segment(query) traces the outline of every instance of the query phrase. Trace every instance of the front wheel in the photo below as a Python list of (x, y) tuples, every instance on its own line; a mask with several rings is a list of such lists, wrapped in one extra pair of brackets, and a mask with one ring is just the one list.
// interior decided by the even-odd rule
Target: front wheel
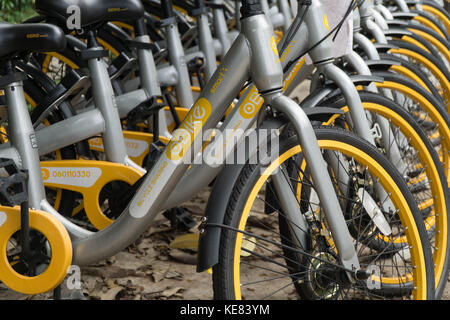
[[(260, 164), (245, 164), (229, 198), (221, 236), (219, 263), (213, 267), (213, 279), (214, 295), (216, 299), (335, 299), (343, 300), (358, 299), (386, 299), (401, 295), (405, 299), (434, 299), (434, 275), (431, 251), (422, 217), (406, 184), (396, 169), (374, 147), (346, 131), (322, 127), (315, 130), (319, 144), (327, 162), (330, 175), (356, 249), (360, 266), (368, 276), (367, 280), (350, 281), (342, 265), (317, 194), (301, 149), (295, 136), (280, 139), (279, 156), (266, 169)], [(282, 210), (271, 177), (277, 168), (288, 181), (300, 207), (302, 225), (289, 218)], [(371, 244), (381, 239), (392, 244), (381, 250)], [(385, 192), (380, 192), (377, 184), (381, 185)], [(399, 247), (397, 243), (406, 243)]]

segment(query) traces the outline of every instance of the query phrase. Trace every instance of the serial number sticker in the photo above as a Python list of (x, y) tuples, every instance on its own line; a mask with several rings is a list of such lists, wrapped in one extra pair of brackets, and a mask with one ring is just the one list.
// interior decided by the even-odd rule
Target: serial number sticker
[(99, 168), (93, 167), (78, 167), (74, 168), (68, 167), (42, 167), (41, 171), (44, 183), (48, 183), (75, 186), (88, 188), (95, 184), (98, 179), (101, 175), (103, 171)]
[(0, 212), (0, 227), (6, 222), (7, 218), (7, 216), (5, 212)]
[(138, 157), (140, 156), (148, 149), (149, 145), (147, 141), (135, 140), (137, 139), (124, 138), (125, 142), (127, 153), (130, 157)]
[[(149, 143), (147, 141), (128, 138), (124, 137), (127, 155), (131, 157), (138, 157), (142, 155), (148, 148), (149, 147)], [(91, 148), (97, 151), (104, 151), (103, 140), (100, 138), (93, 138), (89, 140), (89, 144)]]

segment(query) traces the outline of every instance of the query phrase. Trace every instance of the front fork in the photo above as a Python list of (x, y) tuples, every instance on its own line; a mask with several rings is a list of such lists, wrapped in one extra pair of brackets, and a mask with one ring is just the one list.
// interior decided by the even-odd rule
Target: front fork
[[(324, 173), (328, 172), (313, 128), (305, 112), (291, 99), (282, 94), (283, 80), (283, 71), (281, 66), (275, 41), (273, 34), (273, 30), (263, 14), (255, 14), (251, 6), (256, 1), (243, 1), (241, 13), (243, 17), (241, 21), (241, 30), (247, 39), (251, 54), (250, 73), (255, 84), (264, 99), (264, 104), (269, 104), (276, 110), (287, 116), (296, 131), (299, 142), (306, 160), (311, 170), (312, 179), (316, 187), (316, 191), (321, 202), (343, 265), (348, 270), (359, 270), (360, 266), (350, 233), (347, 227), (342, 210), (329, 175)], [(281, 203), (281, 207), (288, 210), (287, 215), (293, 217), (293, 221), (297, 221), (299, 212), (288, 203)], [(287, 183), (285, 178), (275, 175), (275, 185), (281, 186)], [(281, 200), (294, 201), (283, 196)], [(350, 281), (355, 279), (349, 274)]]

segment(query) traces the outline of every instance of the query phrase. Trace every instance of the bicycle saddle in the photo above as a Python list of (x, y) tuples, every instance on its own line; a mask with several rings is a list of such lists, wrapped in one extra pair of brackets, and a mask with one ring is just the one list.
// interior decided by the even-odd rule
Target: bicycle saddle
[(64, 49), (66, 45), (66, 41), (64, 32), (56, 26), (42, 23), (30, 24), (18, 24), (0, 23), (0, 58), (6, 58), (14, 55), (20, 52), (33, 51), (45, 52), (52, 51), (59, 51)]
[[(80, 28), (86, 28), (93, 27), (98, 24), (105, 23), (111, 21), (134, 21), (144, 16), (144, 8), (140, 0), (54, 0), (35, 0), (34, 8), (36, 12), (50, 19), (54, 19), (57, 24), (64, 28), (67, 28), (67, 22), (70, 17), (78, 11), (80, 15)], [(75, 5), (79, 10), (73, 9)]]

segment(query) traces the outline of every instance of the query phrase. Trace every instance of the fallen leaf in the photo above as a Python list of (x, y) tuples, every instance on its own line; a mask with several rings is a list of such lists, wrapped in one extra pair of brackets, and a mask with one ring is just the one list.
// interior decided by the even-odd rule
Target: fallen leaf
[(160, 282), (163, 278), (164, 280), (164, 274), (160, 272), (153, 272), (151, 275), (151, 276), (153, 279), (155, 283)]
[(135, 270), (131, 269), (126, 269), (115, 266), (105, 266), (101, 268), (91, 267), (85, 267), (81, 270), (83, 275), (88, 275), (102, 277), (109, 279), (114, 278), (121, 278), (129, 276), (133, 276), (135, 274)]
[(197, 255), (195, 254), (191, 254), (181, 250), (176, 249), (172, 249), (169, 254), (171, 258), (172, 258), (177, 261), (182, 263), (192, 265), (196, 265), (197, 263)]
[(168, 279), (176, 279), (181, 280), (183, 277), (181, 273), (174, 271), (167, 271), (164, 275), (165, 278)]
[(170, 297), (176, 294), (181, 290), (185, 291), (184, 290), (184, 288), (180, 287), (175, 287), (173, 288), (169, 287), (162, 291), (161, 295), (165, 297)]
[(170, 248), (177, 249), (187, 249), (195, 251), (197, 251), (198, 247), (199, 237), (199, 233), (194, 233), (190, 234), (184, 234), (175, 238), (170, 244)]
[(184, 205), (182, 206), (192, 214), (195, 215), (203, 216), (204, 214), (204, 210), (198, 206), (196, 205)]
[(119, 286), (117, 286), (110, 289), (105, 293), (101, 295), (100, 294), (100, 299), (103, 300), (114, 300), (119, 292), (120, 292), (125, 289), (124, 288)]

